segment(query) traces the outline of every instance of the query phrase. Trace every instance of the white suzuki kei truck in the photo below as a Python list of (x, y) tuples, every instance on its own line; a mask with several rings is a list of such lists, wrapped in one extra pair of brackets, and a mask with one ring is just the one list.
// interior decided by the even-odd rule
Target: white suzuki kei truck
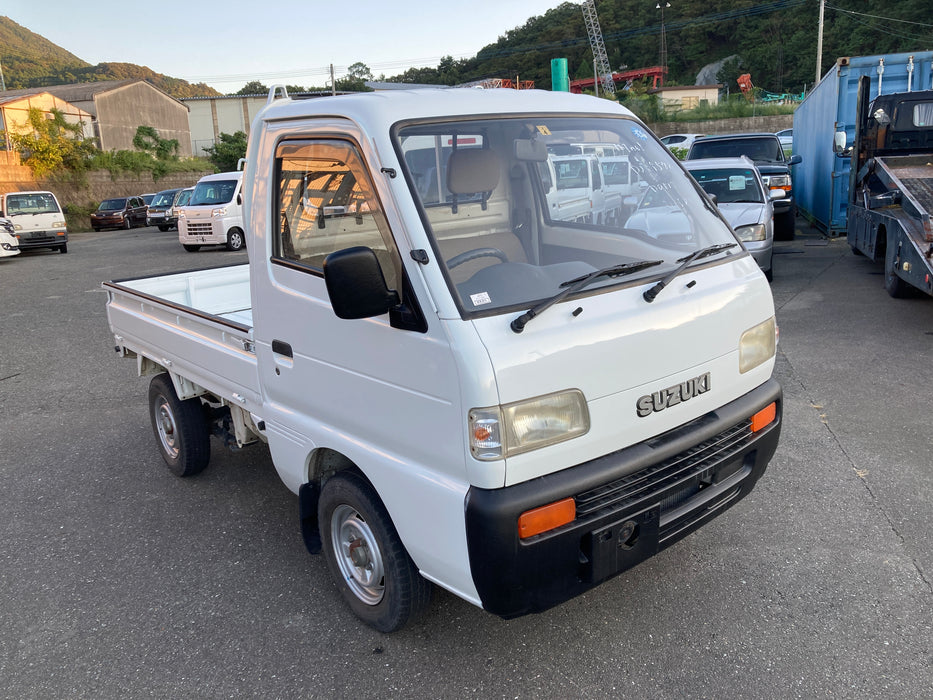
[(224, 245), (229, 250), (234, 251), (241, 250), (246, 244), (242, 211), (242, 172), (236, 171), (203, 176), (196, 184), (187, 204), (178, 210), (177, 221), (179, 240), (187, 252), (197, 252), (203, 245)]
[[(297, 496), (300, 528), (310, 552), (322, 551), (341, 595), (360, 618), (384, 633), (398, 629), (425, 609), (435, 584), (503, 618), (546, 610), (638, 564), (730, 508), (751, 491), (775, 451), (780, 433), (782, 391), (772, 376), (776, 345), (774, 307), (768, 282), (708, 198), (665, 147), (629, 111), (605, 99), (540, 91), (451, 89), (404, 91), (294, 100), (274, 90), (252, 127), (243, 182), (249, 264), (104, 283), (116, 352), (136, 360), (140, 375), (150, 375), (149, 404), (155, 440), (167, 465), (179, 476), (195, 475), (209, 462), (212, 433), (231, 446), (266, 442), (278, 475)], [(614, 143), (627, 157), (646, 191), (636, 229), (623, 220), (599, 223), (553, 220), (547, 207), (548, 145), (587, 142)]]

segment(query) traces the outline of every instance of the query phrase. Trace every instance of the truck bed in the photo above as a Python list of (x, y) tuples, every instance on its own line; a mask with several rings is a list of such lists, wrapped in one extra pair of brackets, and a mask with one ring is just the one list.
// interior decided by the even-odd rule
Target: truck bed
[(907, 213), (919, 219), (924, 223), (920, 230), (923, 241), (928, 242), (933, 241), (930, 235), (930, 215), (933, 210), (933, 155), (928, 154), (904, 156), (887, 156), (877, 158), (881, 166), (880, 174), (886, 185), (901, 192), (902, 205)]
[(102, 283), (108, 294), (107, 314), (118, 350), (138, 356), (140, 374), (148, 374), (165, 370), (182, 379), (180, 397), (185, 398), (209, 392), (220, 398), (233, 401), (249, 411), (259, 410), (261, 402), (252, 332), (252, 312), (248, 264)]

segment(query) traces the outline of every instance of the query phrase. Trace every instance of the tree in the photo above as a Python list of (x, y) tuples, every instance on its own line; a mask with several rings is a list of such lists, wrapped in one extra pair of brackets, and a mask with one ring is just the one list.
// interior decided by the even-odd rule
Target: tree
[(243, 88), (236, 92), (235, 95), (245, 95), (268, 94), (269, 88), (258, 80), (254, 80), (245, 84)]
[(357, 91), (355, 92), (369, 91), (370, 89), (365, 86), (365, 81), (374, 79), (369, 67), (361, 62), (356, 62), (348, 67), (347, 76), (336, 80), (336, 89), (343, 91)]
[(83, 123), (69, 124), (60, 111), (53, 108), (48, 114), (37, 108), (29, 108), (27, 123), (32, 130), (21, 133), (9, 132), (7, 135), (14, 149), (20, 153), (23, 163), (31, 168), (36, 178), (41, 178), (65, 166), (80, 170), (84, 162), (96, 149), (91, 140), (83, 138)]
[(246, 156), (248, 137), (243, 131), (238, 131), (233, 134), (221, 133), (219, 137), (219, 141), (209, 148), (204, 149), (208, 154), (209, 159), (219, 172), (235, 171), (240, 159)]
[(159, 137), (158, 132), (154, 127), (148, 126), (139, 126), (133, 140), (133, 146), (139, 150), (149, 153), (159, 160), (171, 160), (176, 159), (179, 147), (178, 141), (174, 139), (163, 139)]

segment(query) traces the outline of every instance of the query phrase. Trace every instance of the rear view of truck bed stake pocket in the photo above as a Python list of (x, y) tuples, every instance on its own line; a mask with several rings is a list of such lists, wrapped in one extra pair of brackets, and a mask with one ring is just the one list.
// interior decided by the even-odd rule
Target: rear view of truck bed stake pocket
[(570, 94), (501, 90), (424, 90), (295, 101), (277, 87), (255, 122), (241, 179), (247, 264), (106, 283), (108, 319), (119, 355), (136, 359), (139, 375), (151, 375), (149, 402), (155, 443), (174, 474), (194, 477), (209, 463), (214, 437), (233, 449), (264, 442), (285, 485), (298, 495), (299, 530), (310, 553), (321, 553), (346, 604), (362, 620), (381, 632), (393, 632), (423, 614), (437, 585), (504, 619), (546, 610), (636, 565), (727, 510), (753, 489), (777, 447), (781, 424), (782, 390), (772, 377), (777, 331), (769, 285), (754, 259), (667, 149), (628, 110), (604, 100)]

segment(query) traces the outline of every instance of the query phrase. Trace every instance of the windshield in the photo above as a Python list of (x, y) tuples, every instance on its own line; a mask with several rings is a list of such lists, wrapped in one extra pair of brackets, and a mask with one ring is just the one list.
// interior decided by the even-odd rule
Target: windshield
[(717, 139), (704, 139), (695, 142), (690, 152), (690, 159), (721, 158), (746, 156), (755, 162), (784, 162), (783, 151), (779, 139), (775, 136), (764, 137)]
[(150, 204), (150, 208), (161, 207), (170, 207), (175, 197), (176, 191), (165, 191), (167, 192), (162, 192), (155, 195)]
[[(572, 294), (577, 296), (595, 294), (608, 287), (661, 277), (678, 267), (680, 260), (698, 249), (737, 240), (669, 151), (635, 120), (618, 117), (535, 116), (491, 118), (449, 123), (420, 123), (396, 127), (396, 147), (404, 164), (409, 186), (419, 204), (434, 251), (464, 316), (492, 314), (530, 307), (563, 291), (566, 282), (612, 266), (657, 261), (650, 266), (633, 266), (627, 275), (602, 275)], [(582, 144), (592, 144), (592, 154), (580, 153)], [(712, 257), (694, 262), (699, 266), (717, 258)], [(719, 256), (739, 254), (738, 247)]]
[(189, 204), (193, 206), (200, 205), (212, 205), (225, 204), (232, 201), (238, 184), (237, 180), (212, 180), (200, 182), (196, 185), (192, 194)]
[(104, 200), (99, 207), (99, 211), (112, 211), (124, 209), (126, 205), (126, 198), (115, 198), (113, 199)]
[(183, 206), (189, 203), (193, 189), (187, 189), (181, 191), (178, 196), (178, 199), (175, 206)]
[(765, 201), (763, 193), (753, 170), (746, 168), (740, 168), (698, 169), (690, 168), (689, 171), (706, 192), (717, 197), (718, 204), (731, 203), (761, 203)]
[(34, 193), (32, 194), (8, 194), (6, 197), (7, 216), (13, 216), (27, 214), (36, 214), (57, 213), (61, 212), (54, 197), (49, 193)]

